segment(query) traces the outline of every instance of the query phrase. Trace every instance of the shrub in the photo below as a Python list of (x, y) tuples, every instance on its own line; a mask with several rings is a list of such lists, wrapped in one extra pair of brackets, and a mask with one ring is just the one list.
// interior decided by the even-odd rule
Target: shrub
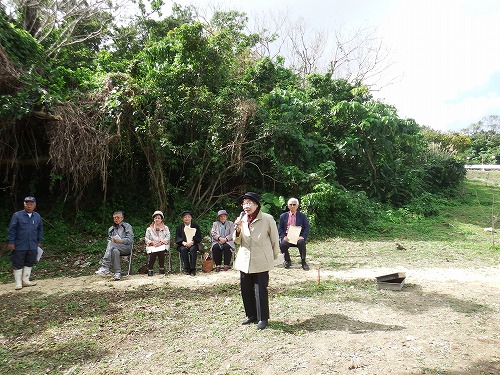
[(466, 172), (463, 162), (457, 160), (451, 156), (443, 153), (439, 154), (436, 153), (429, 156), (424, 166), (424, 182), (425, 190), (430, 193), (445, 193), (445, 195), (449, 195), (458, 190), (465, 178)]
[(349, 191), (339, 186), (323, 183), (315, 186), (312, 193), (305, 195), (302, 199), (302, 209), (308, 216), (311, 222), (312, 231), (318, 234), (331, 234), (332, 229), (340, 232), (361, 229), (365, 227), (368, 222), (375, 218), (377, 212), (380, 208), (378, 203), (371, 201), (363, 191)]
[(434, 216), (438, 214), (443, 203), (443, 199), (431, 194), (427, 192), (425, 192), (419, 196), (412, 199), (410, 203), (403, 208), (412, 214), (423, 217), (427, 217)]

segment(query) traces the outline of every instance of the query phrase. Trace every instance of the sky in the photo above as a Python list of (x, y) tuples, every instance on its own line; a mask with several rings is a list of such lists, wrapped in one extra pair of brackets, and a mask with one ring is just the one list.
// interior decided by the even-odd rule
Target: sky
[(331, 31), (340, 28), (351, 30), (368, 27), (375, 29), (384, 46), (391, 52), (389, 58), (392, 63), (385, 73), (387, 77), (393, 77), (390, 85), (382, 85), (381, 89), (373, 93), (374, 97), (396, 107), (400, 117), (413, 119), (419, 124), (443, 131), (458, 131), (491, 115), (500, 115), (500, 0), (494, 0), (281, 0), (175, 0), (182, 5), (193, 4), (200, 7), (206, 7), (210, 4), (222, 5), (227, 8), (246, 12), (250, 20), (263, 17), (267, 14), (278, 14), (287, 12), (290, 20), (303, 19), (307, 25), (319, 30)]

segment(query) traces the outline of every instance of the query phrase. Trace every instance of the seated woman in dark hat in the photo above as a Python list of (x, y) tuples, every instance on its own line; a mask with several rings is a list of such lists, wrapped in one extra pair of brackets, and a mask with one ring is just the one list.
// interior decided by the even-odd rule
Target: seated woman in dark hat
[(189, 275), (195, 276), (196, 272), (196, 261), (199, 248), (198, 244), (202, 241), (202, 237), (200, 227), (196, 224), (192, 222), (192, 215), (190, 211), (183, 211), (181, 215), (183, 223), (176, 228), (175, 241), (178, 246), (178, 251), (180, 252), (181, 260), (184, 266), (185, 273)]
[(223, 270), (226, 271), (230, 269), (230, 263), (235, 246), (233, 238), (233, 234), (235, 229), (234, 224), (232, 221), (227, 220), (228, 216), (227, 212), (224, 210), (219, 210), (217, 216), (217, 221), (214, 222), (210, 233), (211, 237), (212, 245), (211, 249), (217, 272), (221, 271), (222, 258), (224, 258), (224, 266)]

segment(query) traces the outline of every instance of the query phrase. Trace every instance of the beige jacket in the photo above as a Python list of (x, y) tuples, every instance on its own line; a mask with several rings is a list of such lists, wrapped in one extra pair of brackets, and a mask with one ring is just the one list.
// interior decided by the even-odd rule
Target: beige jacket
[(249, 228), (246, 214), (242, 219), (241, 230), (239, 235), (234, 231), (234, 242), (240, 246), (234, 264), (234, 268), (245, 273), (257, 273), (271, 270), (274, 266), (274, 262), (280, 252), (279, 243), (279, 237), (276, 222), (272, 216), (259, 210), (256, 218), (252, 222)]

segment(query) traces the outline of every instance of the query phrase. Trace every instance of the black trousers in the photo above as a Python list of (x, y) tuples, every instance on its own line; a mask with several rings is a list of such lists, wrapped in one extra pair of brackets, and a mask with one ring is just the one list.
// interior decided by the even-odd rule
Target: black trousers
[(229, 266), (231, 261), (232, 255), (231, 247), (226, 243), (222, 245), (221, 245), (217, 243), (213, 245), (211, 249), (214, 262), (216, 266), (220, 266), (222, 263), (222, 256), (224, 260), (224, 265), (225, 265)]
[(179, 246), (178, 250), (179, 250), (184, 267), (185, 270), (188, 271), (195, 270), (196, 268), (196, 264), (198, 249), (198, 245), (196, 242), (194, 245), (188, 248), (184, 246)]
[(259, 320), (269, 320), (269, 300), (268, 295), (269, 273), (267, 270), (266, 272), (254, 273), (248, 273), (240, 272), (240, 286), (242, 298), (246, 316), (249, 317), (255, 317)]
[(149, 270), (153, 270), (154, 264), (157, 257), (158, 257), (159, 261), (159, 267), (160, 269), (164, 269), (165, 268), (164, 264), (165, 260), (165, 256), (166, 252), (165, 251), (161, 251), (159, 252), (155, 252), (148, 254), (148, 268)]
[(284, 256), (285, 261), (290, 262), (291, 260), (289, 252), (289, 248), (292, 247), (297, 247), (299, 251), (300, 256), (303, 261), (306, 259), (306, 241), (304, 240), (298, 240), (297, 245), (293, 244), (291, 244), (288, 242), (283, 240), (280, 244), (280, 249)]
[(11, 252), (12, 268), (17, 270), (26, 267), (33, 267), (37, 261), (37, 250), (15, 250)]

